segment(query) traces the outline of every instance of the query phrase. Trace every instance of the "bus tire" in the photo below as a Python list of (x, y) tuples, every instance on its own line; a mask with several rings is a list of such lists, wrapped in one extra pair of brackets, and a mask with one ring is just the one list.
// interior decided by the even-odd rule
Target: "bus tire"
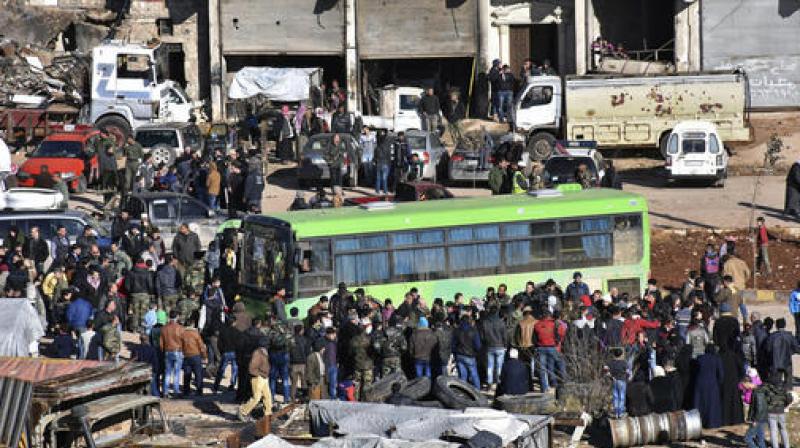
[(478, 390), (468, 383), (456, 377), (446, 376), (439, 376), (435, 382), (434, 391), (435, 397), (446, 407), (452, 409), (464, 409), (470, 407), (488, 407), (488, 399)]
[(383, 378), (364, 388), (363, 393), (362, 401), (382, 403), (392, 394), (392, 385), (395, 383), (401, 383), (401, 388), (406, 385), (408, 381), (404, 374), (401, 372), (395, 372)]
[(414, 400), (419, 400), (430, 394), (432, 384), (430, 378), (423, 376), (409, 381), (400, 391), (401, 394)]
[(555, 150), (556, 143), (556, 139), (553, 135), (546, 132), (539, 132), (530, 137), (526, 145), (526, 150), (530, 155), (531, 160), (538, 161), (542, 161), (547, 159), (552, 155)]
[(669, 130), (664, 132), (661, 136), (659, 140), (659, 150), (662, 157), (665, 161), (668, 155), (667, 149), (670, 133), (671, 135), (671, 130)]

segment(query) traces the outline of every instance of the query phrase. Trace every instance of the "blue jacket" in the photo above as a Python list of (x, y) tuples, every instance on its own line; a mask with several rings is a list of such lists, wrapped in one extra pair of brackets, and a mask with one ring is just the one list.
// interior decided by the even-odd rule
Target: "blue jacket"
[(569, 301), (576, 302), (580, 302), (581, 297), (584, 295), (591, 296), (592, 294), (587, 284), (581, 281), (578, 285), (573, 280), (567, 287), (565, 297)]
[(71, 328), (85, 328), (93, 313), (92, 305), (84, 298), (77, 298), (70, 303), (67, 308), (66, 313), (67, 322)]
[(792, 291), (789, 301), (789, 309), (792, 314), (800, 313), (800, 288)]

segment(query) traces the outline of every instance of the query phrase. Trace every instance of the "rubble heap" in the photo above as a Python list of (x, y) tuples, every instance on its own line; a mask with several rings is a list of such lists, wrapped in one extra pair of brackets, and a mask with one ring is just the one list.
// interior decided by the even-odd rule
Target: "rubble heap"
[(15, 42), (3, 39), (0, 43), (0, 105), (14, 105), (16, 95), (28, 95), (41, 98), (44, 103), (61, 102), (79, 106), (83, 103), (83, 99), (88, 93), (91, 64), (90, 57), (76, 53), (69, 53), (62, 56), (56, 56), (44, 50), (36, 50), (29, 47), (18, 48)]

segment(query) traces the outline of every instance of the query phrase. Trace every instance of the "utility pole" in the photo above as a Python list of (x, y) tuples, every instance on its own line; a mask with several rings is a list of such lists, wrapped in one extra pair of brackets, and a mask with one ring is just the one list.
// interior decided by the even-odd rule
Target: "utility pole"
[(345, 12), (345, 59), (347, 86), (347, 111), (354, 112), (360, 110), (360, 102), (359, 61), (357, 47), (357, 0), (344, 0)]

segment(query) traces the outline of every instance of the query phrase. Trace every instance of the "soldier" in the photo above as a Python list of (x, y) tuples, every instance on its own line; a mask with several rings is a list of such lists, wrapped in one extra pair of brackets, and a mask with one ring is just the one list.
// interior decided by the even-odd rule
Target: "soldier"
[(348, 149), (338, 133), (334, 135), (324, 152), (323, 157), (329, 168), (332, 194), (335, 196), (341, 193), (342, 179), (341, 172), (345, 154)]
[(101, 184), (101, 189), (105, 191), (113, 191), (118, 185), (117, 172), (116, 155), (115, 151), (116, 147), (116, 140), (105, 131), (101, 131), (100, 138), (95, 140), (95, 152), (98, 156)]
[(135, 177), (140, 164), (144, 156), (144, 151), (141, 145), (135, 141), (133, 136), (129, 135), (127, 138), (126, 144), (123, 148), (123, 153), (126, 157), (125, 168), (125, 174), (124, 183), (122, 191), (126, 193), (132, 190)]
[(185, 325), (200, 308), (199, 298), (199, 294), (194, 291), (190, 291), (185, 297), (178, 301), (176, 306), (178, 313), (179, 322)]
[(273, 314), (269, 318), (270, 324), (266, 334), (269, 339), (270, 381), (270, 389), (273, 395), (273, 402), (277, 402), (276, 394), (277, 380), (281, 378), (283, 390), (283, 397), (284, 403), (288, 403), (291, 399), (290, 390), (290, 365), (289, 350), (293, 343), (292, 334), (283, 323), (277, 319)]
[(401, 370), (401, 356), (407, 349), (407, 342), (397, 318), (393, 315), (389, 320), (387, 328), (382, 332), (382, 336), (379, 343), (382, 362), (381, 373), (383, 377)]
[(148, 269), (141, 257), (138, 257), (133, 268), (125, 277), (124, 286), (130, 297), (130, 306), (133, 322), (129, 329), (135, 332), (142, 326), (144, 316), (148, 310), (152, 296), (155, 292), (155, 287), (152, 274)]
[(185, 286), (187, 294), (194, 291), (198, 296), (202, 294), (205, 286), (205, 263), (203, 260), (203, 251), (198, 251), (194, 253), (194, 261), (187, 271), (186, 274), (186, 282)]
[(592, 178), (591, 172), (589, 170), (587, 165), (583, 163), (579, 165), (575, 176), (576, 182), (580, 184), (583, 189), (588, 189), (593, 187)]
[(364, 390), (373, 383), (373, 374), (374, 364), (372, 356), (373, 348), (370, 338), (369, 333), (371, 333), (371, 323), (368, 319), (364, 319), (358, 329), (358, 334), (350, 340), (350, 344), (351, 358), (353, 362), (354, 374), (353, 372), (354, 380), (357, 384), (356, 391), (356, 400), (362, 400)]

